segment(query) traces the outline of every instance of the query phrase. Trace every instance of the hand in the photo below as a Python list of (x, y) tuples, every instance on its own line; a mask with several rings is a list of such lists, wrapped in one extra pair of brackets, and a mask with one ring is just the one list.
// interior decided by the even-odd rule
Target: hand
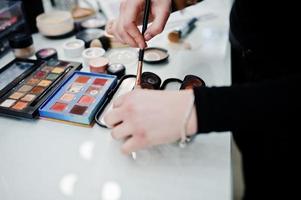
[(153, 37), (162, 32), (170, 14), (171, 0), (151, 0), (151, 5), (149, 18), (149, 22), (153, 22), (147, 29), (143, 37), (137, 26), (141, 24), (143, 17), (145, 0), (122, 0), (120, 7), (120, 13), (118, 19), (109, 22), (109, 26), (106, 30), (109, 34), (114, 35), (120, 42), (128, 44), (133, 47), (138, 47), (142, 49), (147, 46), (145, 41), (149, 41)]
[[(129, 93), (118, 98), (113, 104), (113, 109), (105, 117), (105, 121), (108, 126), (113, 127), (111, 133), (113, 138), (119, 140), (126, 140), (122, 147), (122, 151), (126, 154), (155, 145), (170, 143), (177, 141), (181, 138), (181, 130), (183, 130), (184, 122), (184, 114), (190, 109), (187, 103), (192, 97), (194, 95), (192, 90), (174, 91), (158, 91), (137, 89)], [(195, 109), (194, 107), (187, 125), (187, 135), (192, 135), (196, 133), (197, 129), (197, 118)]]

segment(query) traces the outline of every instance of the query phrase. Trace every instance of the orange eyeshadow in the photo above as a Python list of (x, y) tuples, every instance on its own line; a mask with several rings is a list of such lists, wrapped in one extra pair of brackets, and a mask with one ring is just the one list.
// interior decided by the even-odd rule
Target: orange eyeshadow
[(35, 85), (41, 81), (39, 79), (31, 78), (33, 79), (28, 80), (27, 84), (31, 85)]
[(42, 93), (44, 91), (44, 87), (37, 86), (35, 87), (31, 90), (31, 93), (36, 94)]
[(92, 104), (94, 102), (95, 98), (90, 96), (85, 95), (83, 96), (82, 96), (78, 102), (80, 104)]
[(22, 98), (20, 97), (24, 96), (24, 93), (18, 92), (14, 92), (9, 98), (13, 99), (17, 99), (15, 100)]
[(64, 101), (69, 102), (73, 100), (75, 96), (74, 94), (66, 93), (60, 98), (63, 102)]
[(16, 103), (12, 108), (16, 110), (22, 110), (27, 107), (28, 103), (26, 102), (20, 101)]
[(51, 110), (58, 111), (56, 112), (61, 112), (66, 109), (67, 105), (67, 104), (56, 102), (51, 108)]
[(48, 80), (43, 80), (37, 85), (40, 86), (47, 87), (48, 86), (53, 82)]
[(108, 81), (105, 79), (96, 78), (93, 83), (93, 85), (102, 85), (100, 86), (106, 85), (104, 84)]
[(79, 76), (75, 81), (75, 82), (85, 84), (83, 83), (87, 83), (90, 78), (85, 76)]

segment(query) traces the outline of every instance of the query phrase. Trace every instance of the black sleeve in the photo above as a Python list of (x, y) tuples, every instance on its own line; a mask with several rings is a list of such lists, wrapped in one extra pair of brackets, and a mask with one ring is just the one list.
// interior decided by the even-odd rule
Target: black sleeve
[(298, 123), (301, 123), (300, 112), (300, 108), (301, 100), (300, 96), (301, 75), (299, 74), (292, 77), (288, 77), (277, 80), (239, 85), (234, 85), (229, 87), (195, 88), (194, 90), (198, 121), (198, 133), (205, 133), (215, 131), (261, 131), (265, 130), (269, 131), (289, 130), (287, 129), (293, 130), (298, 127)]

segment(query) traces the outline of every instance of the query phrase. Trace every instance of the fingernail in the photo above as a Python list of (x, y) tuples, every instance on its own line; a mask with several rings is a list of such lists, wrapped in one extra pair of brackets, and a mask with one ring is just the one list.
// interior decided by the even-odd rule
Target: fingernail
[(143, 44), (139, 44), (139, 48), (142, 49), (144, 49), (144, 45)]
[(145, 36), (145, 40), (147, 41), (151, 39), (152, 37), (153, 36), (149, 33), (146, 33)]

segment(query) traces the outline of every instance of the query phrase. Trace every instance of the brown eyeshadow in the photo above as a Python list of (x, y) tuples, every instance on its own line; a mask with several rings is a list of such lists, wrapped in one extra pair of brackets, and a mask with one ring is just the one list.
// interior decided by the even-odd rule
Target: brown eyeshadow
[(86, 111), (88, 107), (86, 106), (82, 106), (76, 105), (71, 109), (70, 113), (79, 115), (83, 115), (85, 111)]
[(27, 107), (28, 103), (26, 102), (20, 101), (16, 103), (12, 108), (16, 110), (22, 110)]
[(43, 92), (44, 91), (44, 87), (37, 86), (35, 87), (31, 90), (31, 93), (35, 94), (39, 94)]

